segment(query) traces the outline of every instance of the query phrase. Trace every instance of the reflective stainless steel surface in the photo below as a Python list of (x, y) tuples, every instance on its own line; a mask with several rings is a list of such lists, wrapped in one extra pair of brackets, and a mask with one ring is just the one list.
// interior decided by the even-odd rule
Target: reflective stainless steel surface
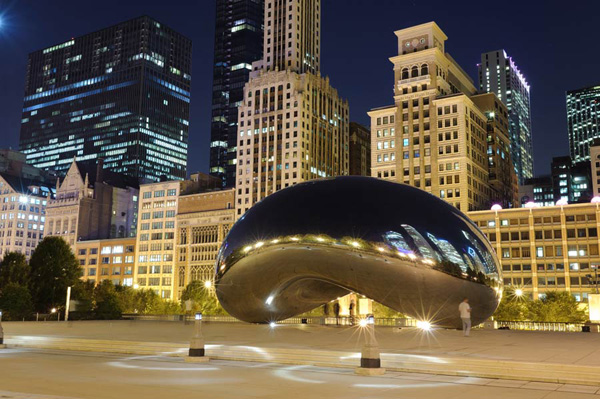
[(232, 315), (244, 321), (261, 323), (280, 320), (302, 313), (351, 292), (358, 293), (405, 314), (440, 326), (460, 327), (458, 306), (464, 297), (469, 298), (472, 309), (472, 320), (474, 324), (484, 321), (495, 311), (502, 291), (498, 260), (486, 237), (462, 212), (438, 198), (414, 187), (366, 177), (339, 177), (303, 183), (274, 193), (255, 205), (235, 224), (221, 247), (216, 267), (216, 290), (221, 304)]

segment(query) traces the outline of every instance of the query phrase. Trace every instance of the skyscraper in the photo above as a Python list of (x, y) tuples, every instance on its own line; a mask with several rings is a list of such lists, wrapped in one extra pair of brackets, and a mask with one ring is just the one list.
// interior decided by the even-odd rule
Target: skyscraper
[(236, 190), (236, 214), (238, 218), (255, 203), (275, 191), (306, 180), (349, 174), (349, 110), (347, 101), (340, 98), (337, 91), (331, 87), (328, 78), (320, 76), (320, 0), (290, 0), (286, 2), (266, 0), (264, 24), (265, 29), (263, 59), (252, 64), (253, 71), (244, 89), (244, 98), (239, 109)]
[[(434, 21), (397, 31), (398, 55), (390, 58), (394, 71), (394, 104), (373, 109), (368, 114), (371, 118), (371, 176), (412, 185), (438, 196), (463, 211), (488, 209), (492, 202), (513, 203), (514, 192), (512, 179), (504, 173), (501, 163), (510, 159), (503, 144), (508, 134), (507, 118), (499, 106), (499, 101), (493, 93), (478, 96), (472, 80), (445, 50), (446, 35)], [(498, 151), (499, 158), (488, 156), (488, 150)], [(494, 185), (490, 184), (489, 173), (494, 173)], [(499, 162), (498, 169), (490, 167), (494, 161)]]
[(481, 54), (481, 62), (478, 66), (479, 72), (479, 87), (481, 92), (493, 92), (507, 107), (509, 111), (509, 132), (511, 152), (511, 156), (520, 185), (524, 183), (524, 179), (533, 177), (533, 158), (530, 99), (530, 87), (525, 78), (511, 57), (508, 56), (504, 50), (498, 50)]
[(349, 175), (370, 176), (371, 174), (371, 133), (370, 129), (356, 122), (350, 122), (349, 165)]
[(214, 52), (212, 106), (210, 160), (210, 174), (217, 177), (221, 178), (224, 187), (235, 187), (238, 108), (243, 101), (244, 85), (248, 81), (253, 62), (259, 60), (262, 56), (263, 32), (263, 16), (264, 0), (216, 0), (215, 47)]
[(600, 138), (600, 85), (576, 90), (568, 91), (566, 97), (568, 130), (571, 158), (573, 162), (577, 162), (590, 160), (590, 156), (589, 149), (590, 145), (595, 138)]
[(37, 167), (65, 174), (75, 157), (80, 162), (95, 164), (98, 158), (103, 158), (105, 168), (143, 180), (157, 181), (162, 176), (172, 179), (184, 179), (186, 174), (190, 95), (192, 42), (187, 38), (147, 16), (142, 16), (29, 54), (19, 148), (27, 157), (27, 162)]

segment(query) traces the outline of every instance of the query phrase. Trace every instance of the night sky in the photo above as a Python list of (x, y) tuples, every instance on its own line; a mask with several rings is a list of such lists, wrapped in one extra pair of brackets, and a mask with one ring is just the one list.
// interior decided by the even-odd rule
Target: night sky
[[(568, 154), (565, 101), (565, 90), (600, 84), (599, 17), (600, 1), (519, 1), (357, 0), (323, 0), (322, 31), (322, 73), (329, 76), (333, 85), (350, 103), (351, 120), (369, 124), (368, 109), (393, 103), (393, 71), (388, 58), (397, 54), (396, 30), (434, 20), (448, 36), (446, 49), (476, 82), (480, 53), (504, 48), (513, 58), (531, 85), (532, 121), (535, 170), (536, 175), (548, 173), (551, 157)], [(180, 0), (118, 0), (89, 1), (85, 0), (0, 0), (0, 14), (3, 22), (0, 26), (0, 146), (17, 148), (22, 107), (26, 61), (29, 53), (146, 13), (194, 40), (191, 107), (188, 172), (208, 170), (215, 0), (184, 1)]]

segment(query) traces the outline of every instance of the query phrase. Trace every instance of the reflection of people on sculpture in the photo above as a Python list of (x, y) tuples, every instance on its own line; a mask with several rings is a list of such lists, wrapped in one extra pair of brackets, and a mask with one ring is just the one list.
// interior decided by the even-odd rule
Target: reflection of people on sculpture
[(354, 299), (352, 299), (349, 306), (350, 324), (353, 325), (354, 325), (355, 319), (355, 303)]
[(462, 322), (463, 336), (468, 337), (469, 336), (471, 327), (471, 308), (468, 302), (469, 302), (468, 298), (464, 298), (460, 304), (458, 308), (460, 313), (460, 315)]
[(335, 302), (334, 306), (333, 306), (335, 318), (336, 320), (336, 325), (339, 325), (340, 307), (340, 306), (339, 302)]

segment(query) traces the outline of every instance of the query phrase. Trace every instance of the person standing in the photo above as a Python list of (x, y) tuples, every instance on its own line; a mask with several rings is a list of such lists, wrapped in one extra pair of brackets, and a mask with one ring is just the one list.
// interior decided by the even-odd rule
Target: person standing
[(471, 327), (471, 308), (468, 302), (469, 302), (468, 298), (464, 298), (460, 304), (458, 308), (462, 322), (463, 335), (467, 337), (469, 336)]
[(334, 313), (336, 321), (336, 325), (339, 325), (340, 307), (339, 301), (338, 303), (337, 300), (333, 306)]

